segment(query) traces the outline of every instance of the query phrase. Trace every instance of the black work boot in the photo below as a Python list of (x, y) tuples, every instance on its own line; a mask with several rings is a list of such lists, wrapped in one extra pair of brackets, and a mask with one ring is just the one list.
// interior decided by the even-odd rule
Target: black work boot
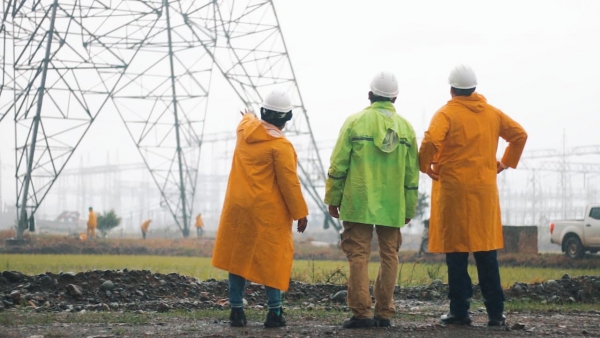
[(373, 319), (375, 326), (375, 327), (386, 328), (391, 326), (391, 322), (390, 319), (384, 319), (377, 316), (376, 315)]
[(346, 320), (343, 324), (343, 328), (349, 329), (362, 328), (370, 328), (375, 326), (375, 323), (373, 319), (369, 318), (359, 319), (353, 316), (348, 320)]
[(450, 313), (449, 314), (443, 315), (441, 316), (440, 320), (442, 324), (451, 325), (453, 324), (458, 325), (470, 325), (472, 321), (468, 314), (467, 316), (460, 317), (456, 316)]
[(506, 321), (506, 317), (503, 315), (500, 316), (490, 317), (487, 324), (489, 326), (504, 326)]
[(246, 326), (247, 322), (245, 314), (243, 308), (231, 308), (230, 317), (229, 316), (230, 322), (230, 326), (235, 327), (242, 327)]
[(270, 328), (285, 327), (286, 325), (286, 321), (284, 315), (283, 317), (284, 313), (282, 307), (280, 307), (279, 310), (279, 314), (274, 310), (270, 309), (265, 320), (264, 325), (266, 328)]

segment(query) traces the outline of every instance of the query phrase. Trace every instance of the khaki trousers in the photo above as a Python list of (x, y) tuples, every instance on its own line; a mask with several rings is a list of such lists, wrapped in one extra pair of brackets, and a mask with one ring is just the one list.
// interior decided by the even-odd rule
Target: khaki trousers
[[(369, 290), (368, 264), (370, 256), (373, 231), (373, 225), (349, 222), (343, 222), (344, 229), (342, 236), (341, 246), (348, 259), (350, 267), (350, 273), (348, 283), (348, 292), (347, 299), (348, 307), (352, 309), (355, 318), (362, 319), (372, 317), (371, 308), (372, 302)], [(393, 294), (397, 283), (398, 261), (398, 251), (402, 242), (402, 237), (399, 228), (383, 226), (375, 226), (378, 237), (380, 260), (380, 267), (374, 287), (375, 307), (375, 316), (382, 319), (389, 319), (395, 312), (393, 301)]]

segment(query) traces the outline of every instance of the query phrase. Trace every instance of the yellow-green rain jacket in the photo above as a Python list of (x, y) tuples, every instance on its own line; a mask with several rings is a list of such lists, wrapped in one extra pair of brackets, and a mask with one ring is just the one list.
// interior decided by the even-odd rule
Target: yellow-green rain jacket
[(413, 128), (404, 118), (397, 114), (392, 102), (375, 102), (364, 110), (347, 118), (340, 132), (339, 138), (331, 156), (331, 163), (328, 173), (325, 201), (327, 205), (340, 206), (340, 219), (346, 221), (395, 227), (403, 227), (406, 218), (413, 218), (415, 214), (418, 194), (419, 166), (417, 156), (418, 152), (416, 138)]

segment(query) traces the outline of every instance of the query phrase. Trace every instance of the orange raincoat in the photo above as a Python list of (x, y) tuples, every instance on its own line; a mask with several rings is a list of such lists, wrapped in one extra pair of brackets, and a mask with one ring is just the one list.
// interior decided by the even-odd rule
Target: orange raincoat
[(297, 157), (293, 146), (276, 127), (258, 119), (253, 115), (245, 114), (237, 129), (237, 142), (222, 213), (216, 238), (212, 261), (213, 266), (243, 277), (251, 281), (284, 291), (288, 289), (292, 266), (293, 250), (292, 222), (308, 215), (307, 205), (303, 197), (297, 171)]
[(196, 218), (195, 227), (198, 228), (203, 229), (204, 225), (203, 219), (202, 219), (201, 215), (197, 215)]
[(439, 180), (433, 182), (429, 238), (429, 251), (441, 253), (489, 251), (503, 248), (503, 241), (501, 217), (497, 184), (497, 163), (496, 156), (499, 136), (509, 142), (501, 161), (507, 167), (516, 168), (525, 145), (527, 137), (525, 130), (516, 122), (496, 108), (488, 104), (485, 98), (476, 92), (469, 96), (457, 96), (453, 98), (435, 114), (422, 142), (419, 154), (420, 170), (425, 173), (433, 162), (437, 162), (432, 169), (439, 174)]
[(150, 226), (151, 221), (152, 220), (148, 219), (144, 221), (141, 226), (141, 230), (145, 232), (148, 232), (149, 224)]

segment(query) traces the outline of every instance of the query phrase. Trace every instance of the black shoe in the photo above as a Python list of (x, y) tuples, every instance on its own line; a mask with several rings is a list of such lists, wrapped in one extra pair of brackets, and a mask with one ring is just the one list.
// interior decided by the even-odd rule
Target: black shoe
[(442, 324), (451, 325), (451, 324), (462, 325), (470, 325), (472, 321), (470, 317), (468, 315), (463, 317), (458, 317), (454, 315), (449, 313), (449, 314), (441, 316), (440, 320)]
[(506, 321), (506, 317), (503, 315), (500, 316), (502, 317), (493, 318), (489, 318), (487, 325), (490, 326), (504, 326)]
[(246, 326), (247, 322), (245, 314), (243, 308), (232, 308), (231, 310), (229, 320), (230, 318), (230, 326), (235, 327), (242, 327)]
[(265, 320), (264, 325), (267, 328), (273, 328), (282, 327), (286, 326), (286, 321), (284, 316), (283, 315), (284, 313), (281, 307), (279, 309), (280, 314), (278, 315), (276, 311), (270, 310), (269, 311)]
[(373, 319), (375, 327), (386, 328), (391, 326), (391, 324), (390, 319), (385, 319), (375, 316)]
[(369, 318), (359, 319), (353, 316), (353, 317), (343, 323), (343, 328), (347, 329), (362, 328), (370, 328), (375, 326), (375, 323), (373, 319)]

